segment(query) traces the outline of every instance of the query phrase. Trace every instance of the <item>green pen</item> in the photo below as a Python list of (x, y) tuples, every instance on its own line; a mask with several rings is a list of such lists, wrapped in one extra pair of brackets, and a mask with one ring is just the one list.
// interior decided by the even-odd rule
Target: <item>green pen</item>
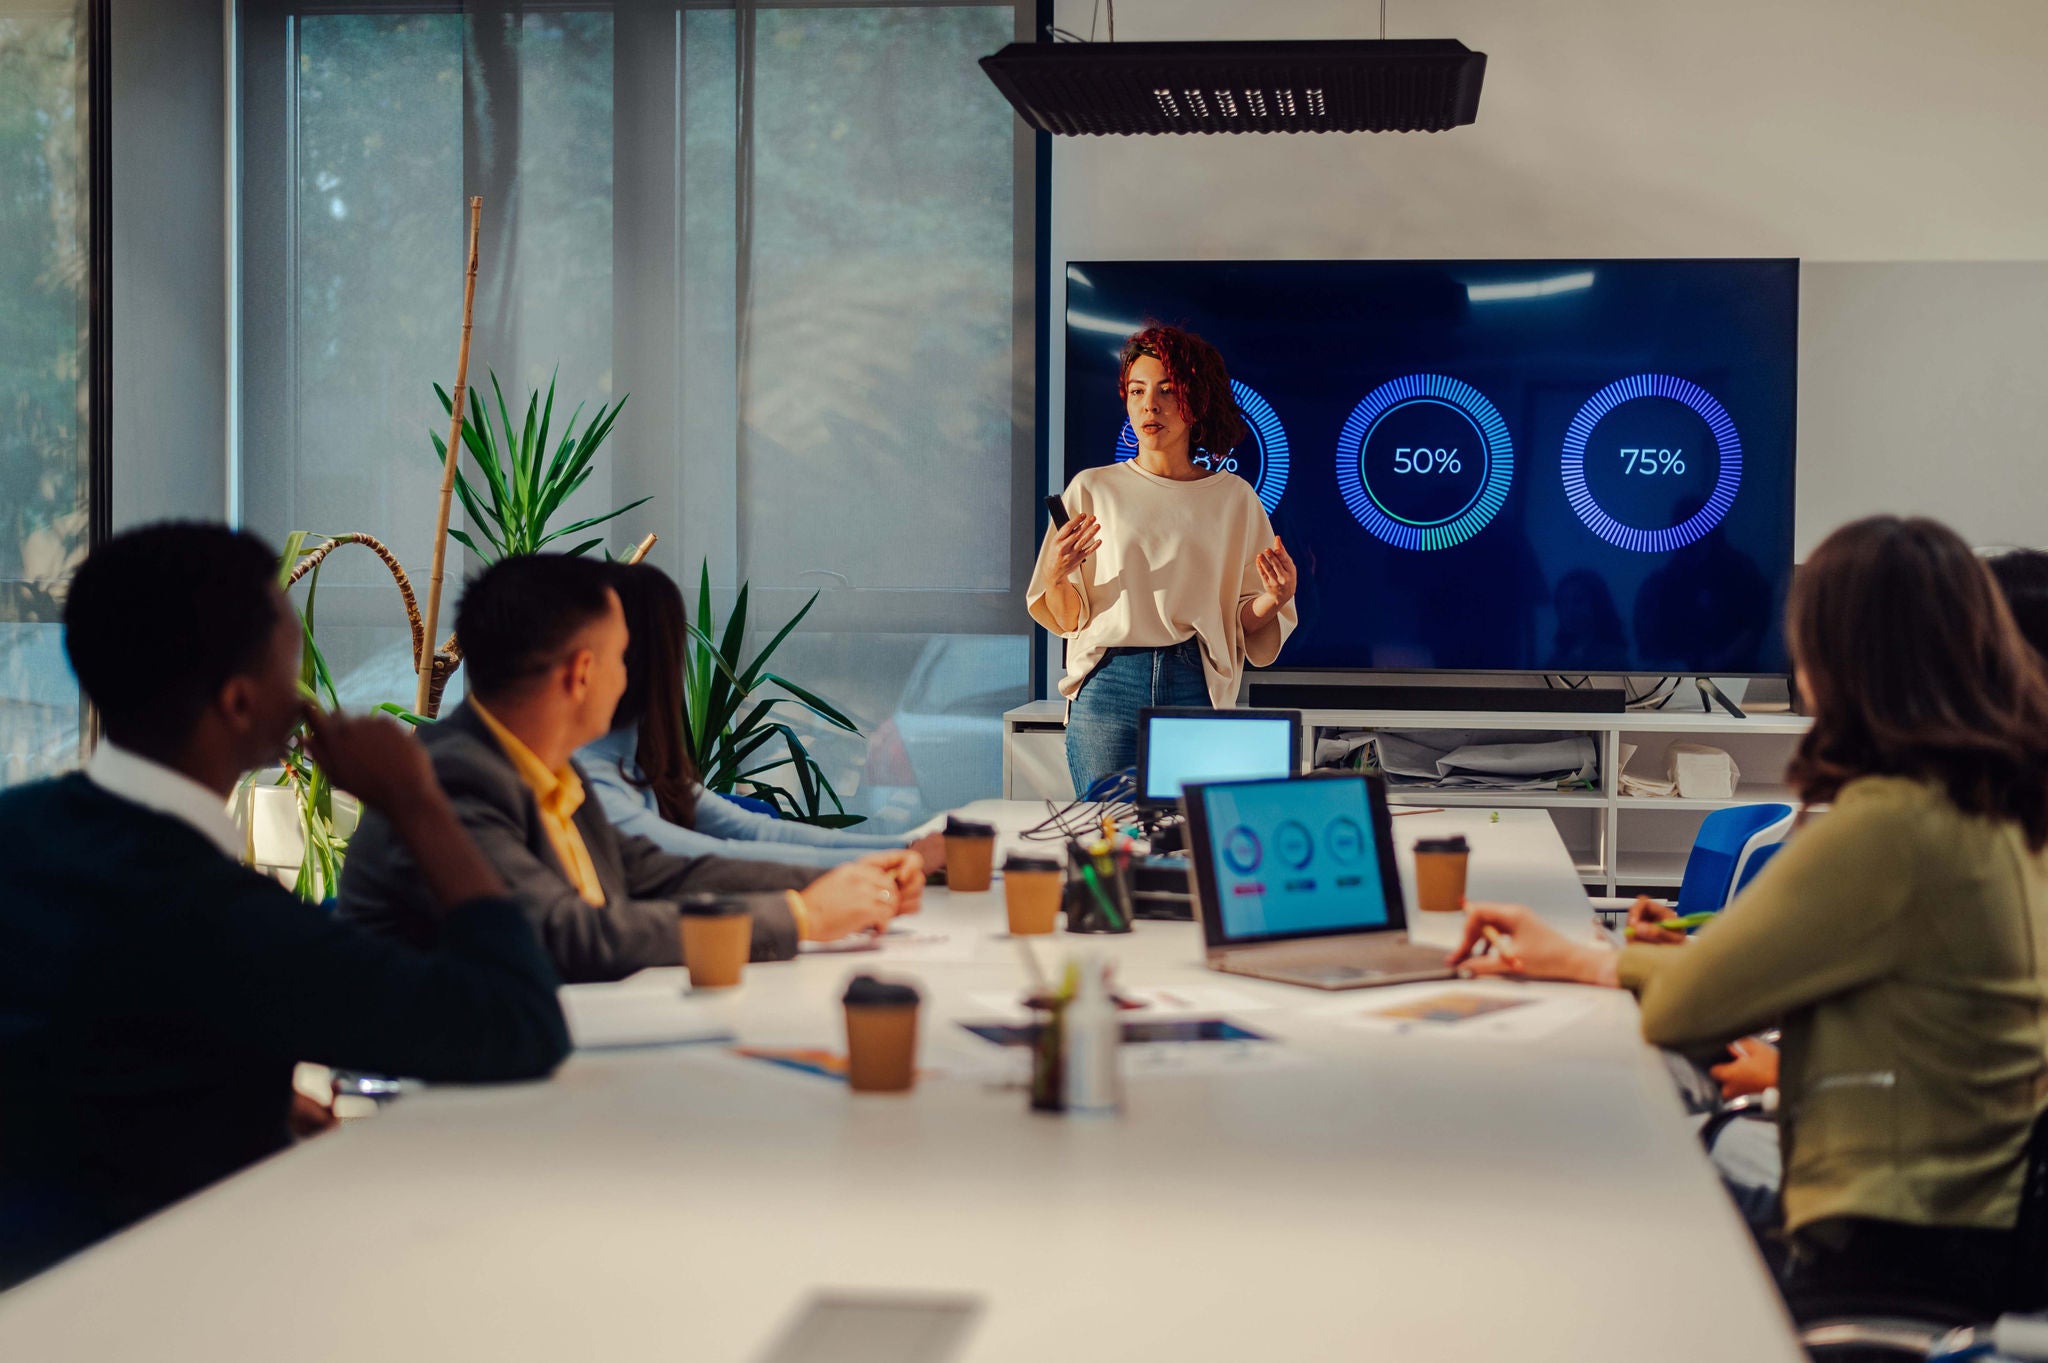
[(1120, 917), (1110, 897), (1105, 891), (1093, 866), (1084, 860), (1080, 868), (1082, 877), (1101, 906), (1112, 929), (1121, 931), (1123, 925)]
[[(1674, 931), (1689, 932), (1716, 917), (1716, 912), (1701, 912), (1645, 924), (1645, 926)], [(1634, 925), (1625, 929), (1625, 936), (1631, 939), (1636, 935)]]

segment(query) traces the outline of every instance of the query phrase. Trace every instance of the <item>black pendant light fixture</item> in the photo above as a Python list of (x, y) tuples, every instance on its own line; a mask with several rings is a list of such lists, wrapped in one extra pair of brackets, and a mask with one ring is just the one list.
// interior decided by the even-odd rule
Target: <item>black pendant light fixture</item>
[(1475, 121), (1487, 57), (1454, 40), (1387, 40), (1383, 5), (1379, 40), (1115, 42), (1112, 0), (1110, 40), (1012, 43), (979, 63), (1028, 125), (1053, 134), (1440, 131)]

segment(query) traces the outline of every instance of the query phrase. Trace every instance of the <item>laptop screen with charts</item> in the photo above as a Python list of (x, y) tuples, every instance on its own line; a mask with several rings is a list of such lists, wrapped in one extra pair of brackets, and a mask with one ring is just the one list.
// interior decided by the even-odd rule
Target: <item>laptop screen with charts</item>
[(1190, 786), (1185, 799), (1201, 918), (1209, 947), (1220, 948), (1280, 941), (1405, 930), (1406, 920), (1384, 789), (1376, 777), (1350, 774)]
[(1141, 710), (1138, 740), (1138, 804), (1153, 808), (1170, 808), (1181, 799), (1183, 788), (1193, 783), (1293, 776), (1300, 769), (1301, 721), (1298, 711), (1151, 707)]

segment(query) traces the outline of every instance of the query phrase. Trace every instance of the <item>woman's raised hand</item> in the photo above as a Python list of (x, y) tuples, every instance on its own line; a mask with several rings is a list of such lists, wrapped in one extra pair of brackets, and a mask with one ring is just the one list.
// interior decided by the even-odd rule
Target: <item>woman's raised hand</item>
[(1099, 521), (1091, 514), (1084, 513), (1071, 519), (1056, 532), (1054, 540), (1057, 556), (1055, 568), (1057, 578), (1063, 580), (1078, 570), (1084, 560), (1100, 546)]
[(1285, 606), (1295, 595), (1298, 583), (1298, 572), (1295, 564), (1287, 552), (1280, 537), (1276, 536), (1272, 548), (1260, 552), (1256, 559), (1256, 567), (1265, 591), (1273, 597), (1277, 606)]

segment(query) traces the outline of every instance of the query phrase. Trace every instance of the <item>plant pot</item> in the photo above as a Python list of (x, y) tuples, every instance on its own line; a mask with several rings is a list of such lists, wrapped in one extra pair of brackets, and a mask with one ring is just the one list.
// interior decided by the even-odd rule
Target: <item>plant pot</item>
[[(281, 773), (274, 770), (257, 774), (232, 809), (237, 822), (248, 835), (247, 861), (256, 869), (276, 875), (287, 887), (294, 882), (305, 855), (305, 838), (296, 789), (275, 783)], [(334, 831), (341, 838), (352, 836), (361, 820), (361, 804), (352, 797), (337, 791), (333, 797)]]

